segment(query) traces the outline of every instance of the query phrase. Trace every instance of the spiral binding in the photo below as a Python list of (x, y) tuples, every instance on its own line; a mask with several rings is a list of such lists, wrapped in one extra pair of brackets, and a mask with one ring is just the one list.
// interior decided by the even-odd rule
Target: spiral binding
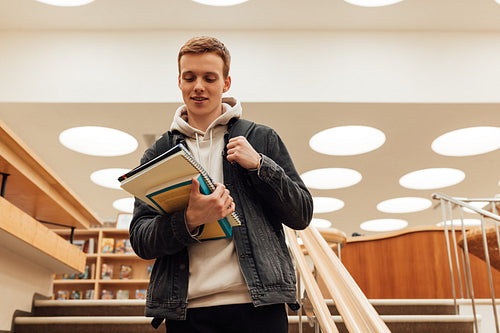
[[(182, 144), (177, 144), (184, 153), (182, 156), (192, 164), (197, 170), (201, 175), (205, 181), (211, 192), (215, 191), (215, 185), (213, 180), (210, 176), (202, 166), (193, 156), (187, 148)], [(232, 217), (232, 219), (229, 219), (231, 226), (241, 225), (241, 221), (235, 211), (228, 217)]]

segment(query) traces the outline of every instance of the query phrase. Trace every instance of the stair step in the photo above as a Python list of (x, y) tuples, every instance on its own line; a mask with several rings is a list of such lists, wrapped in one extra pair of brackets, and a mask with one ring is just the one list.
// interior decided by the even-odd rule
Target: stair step
[[(379, 315), (455, 315), (455, 308), (453, 300), (445, 299), (375, 299), (369, 300)], [(340, 315), (332, 300), (325, 300), (332, 315)]]
[[(62, 317), (17, 317), (15, 320), (15, 333), (22, 333), (33, 332), (72, 333), (95, 332), (112, 333), (159, 332), (150, 326), (151, 318), (147, 318), (142, 316), (66, 316)], [(409, 332), (416, 333), (439, 333), (444, 332), (467, 333), (473, 332), (473, 317), (461, 315), (430, 315), (428, 316), (381, 316), (382, 319), (393, 333), (405, 333)], [(290, 333), (298, 332), (299, 316), (289, 316), (290, 329)], [(332, 316), (340, 332), (347, 332), (340, 316)], [(314, 332), (314, 328), (309, 326), (307, 318), (303, 315), (302, 320), (304, 333)], [(164, 331), (164, 324), (161, 325), (160, 331)]]
[[(386, 324), (392, 333), (441, 333), (445, 332), (464, 333), (474, 333), (474, 317), (467, 315), (400, 315), (380, 315), (381, 318)], [(289, 316), (289, 325), (290, 323), (289, 333), (298, 333), (299, 316)], [(348, 333), (348, 332), (340, 316), (332, 316), (333, 319), (340, 333)], [(303, 333), (311, 333), (315, 332), (314, 327), (310, 326), (307, 319), (303, 315), (302, 320)]]
[(34, 316), (46, 317), (61, 316), (144, 316), (145, 306), (145, 300), (35, 300), (33, 312)]
[[(66, 300), (62, 301), (54, 300), (35, 300), (34, 316), (112, 316), (144, 316), (145, 300)], [(430, 300), (426, 299), (404, 300), (398, 300), (385, 299), (381, 300), (369, 300), (380, 315), (455, 315), (455, 310), (453, 300)], [(332, 300), (325, 300), (333, 316), (339, 314)]]

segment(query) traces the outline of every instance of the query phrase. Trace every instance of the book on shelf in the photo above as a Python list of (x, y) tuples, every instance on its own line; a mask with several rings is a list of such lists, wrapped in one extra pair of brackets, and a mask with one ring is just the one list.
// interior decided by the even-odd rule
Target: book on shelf
[(78, 300), (82, 299), (82, 291), (80, 290), (74, 290), (71, 292), (70, 299), (74, 300)]
[(114, 295), (114, 294), (113, 290), (109, 290), (103, 289), (101, 295), (101, 299), (113, 299)]
[[(215, 184), (209, 175), (182, 144), (178, 144), (171, 149), (148, 162), (144, 163), (118, 178), (121, 188), (147, 203), (154, 208), (163, 213), (171, 213), (187, 207), (192, 184), (192, 178), (196, 178), (200, 185), (200, 193), (209, 194), (215, 190)], [(235, 212), (224, 218), (204, 225), (198, 239), (203, 240), (227, 238), (232, 236), (232, 227), (242, 225)]]
[(69, 298), (69, 292), (66, 290), (59, 290), (57, 293), (57, 300), (68, 300)]
[(132, 277), (132, 266), (130, 265), (121, 265), (120, 268), (119, 278), (122, 279), (131, 279)]
[(78, 279), (89, 279), (90, 270), (89, 265), (86, 265), (85, 268), (84, 272), (80, 273), (79, 272)]
[(94, 254), (95, 249), (94, 248), (94, 238), (90, 238), (86, 240), (85, 240), (83, 248), (83, 252), (87, 253), (88, 254)]
[(129, 239), (116, 239), (115, 244), (115, 248), (114, 252), (118, 254), (125, 254), (127, 249), (126, 248), (126, 241)]
[(110, 254), (114, 252), (115, 239), (113, 238), (103, 238), (102, 241), (102, 248), (101, 252), (105, 254)]
[(126, 239), (125, 242), (125, 253), (128, 254), (135, 254), (134, 250), (133, 249), (131, 244), (130, 239)]
[(153, 265), (148, 265), (147, 268), (147, 279), (150, 279), (153, 268)]
[(116, 295), (116, 299), (129, 299), (129, 291), (127, 290), (117, 290)]
[(135, 298), (138, 299), (145, 299), (146, 297), (146, 290), (144, 289), (136, 289), (135, 292)]
[(101, 267), (101, 279), (105, 280), (109, 280), (113, 278), (113, 264), (109, 264), (103, 263)]
[(85, 297), (83, 298), (88, 299), (93, 299), (94, 297), (94, 289), (87, 289), (85, 293)]

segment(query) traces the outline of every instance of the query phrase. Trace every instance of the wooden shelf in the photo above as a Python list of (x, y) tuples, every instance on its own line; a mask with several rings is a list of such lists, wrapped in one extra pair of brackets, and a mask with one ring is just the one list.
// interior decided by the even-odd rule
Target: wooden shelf
[[(85, 230), (75, 230), (74, 237), (74, 241), (86, 241), (93, 237), (94, 241), (94, 253), (86, 254), (86, 262), (91, 279), (62, 279), (62, 275), (56, 277), (53, 283), (53, 290), (56, 299), (59, 291), (65, 291), (69, 296), (73, 290), (80, 290), (82, 295), (86, 294), (88, 290), (92, 290), (93, 294), (92, 299), (101, 299), (103, 292), (112, 292), (115, 299), (118, 291), (127, 291), (129, 294), (129, 299), (134, 299), (137, 292), (143, 296), (149, 283), (148, 274), (148, 266), (154, 264), (154, 260), (143, 260), (133, 253), (102, 253), (103, 238), (112, 238), (118, 240), (128, 239), (129, 235), (127, 230), (103, 228), (96, 228)], [(120, 270), (122, 265), (127, 265), (132, 266), (131, 279), (120, 279)], [(102, 279), (102, 264), (113, 265), (112, 279)], [(70, 230), (56, 230), (56, 233), (68, 240), (70, 236)]]
[(0, 172), (10, 175), (6, 178), (5, 199), (36, 220), (49, 222), (86, 229), (92, 226), (99, 226), (103, 224), (92, 211), (78, 198), (76, 194), (65, 185), (46, 164), (41, 161), (6, 125), (0, 121)]

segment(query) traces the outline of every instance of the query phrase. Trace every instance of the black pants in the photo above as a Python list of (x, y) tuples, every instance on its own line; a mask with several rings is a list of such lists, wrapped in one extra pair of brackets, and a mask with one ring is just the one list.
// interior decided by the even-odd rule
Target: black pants
[(257, 307), (255, 307), (251, 304), (238, 304), (187, 309), (187, 317), (186, 321), (166, 320), (166, 332), (169, 333), (270, 333), (284, 333), (288, 332), (288, 320), (284, 304), (279, 304)]

